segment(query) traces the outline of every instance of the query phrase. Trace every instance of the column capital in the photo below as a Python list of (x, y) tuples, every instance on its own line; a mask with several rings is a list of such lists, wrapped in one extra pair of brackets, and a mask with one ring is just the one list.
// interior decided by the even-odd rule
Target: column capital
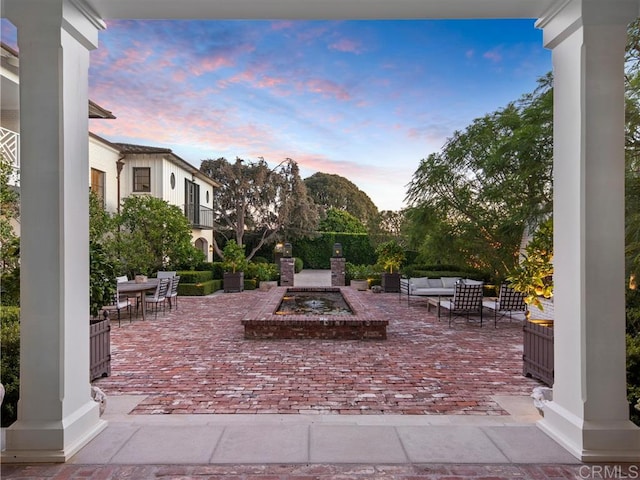
[(535, 24), (537, 28), (543, 29), (543, 42), (545, 47), (552, 49), (580, 28), (585, 26), (626, 25), (640, 16), (640, 0), (556, 0)]
[(32, 29), (36, 32), (40, 32), (42, 39), (47, 42), (51, 41), (45, 34), (49, 32), (53, 33), (53, 29), (61, 29), (65, 31), (86, 48), (92, 50), (98, 47), (98, 32), (105, 29), (106, 25), (104, 22), (86, 0), (3, 0), (2, 6), (6, 17), (19, 29)]

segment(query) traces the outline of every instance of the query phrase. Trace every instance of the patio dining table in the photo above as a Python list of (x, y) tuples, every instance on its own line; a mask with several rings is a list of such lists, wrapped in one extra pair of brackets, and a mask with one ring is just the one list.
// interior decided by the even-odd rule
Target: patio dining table
[(141, 305), (141, 311), (142, 319), (145, 320), (145, 305), (144, 296), (146, 292), (155, 290), (158, 284), (159, 280), (154, 278), (148, 280), (145, 282), (137, 283), (133, 280), (125, 282), (118, 283), (118, 294), (125, 294), (136, 298), (140, 297)]

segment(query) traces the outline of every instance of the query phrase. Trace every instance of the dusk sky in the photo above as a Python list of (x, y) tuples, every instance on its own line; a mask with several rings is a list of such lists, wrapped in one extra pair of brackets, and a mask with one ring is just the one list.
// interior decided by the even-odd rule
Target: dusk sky
[[(254, 160), (261, 156), (273, 166), (288, 157), (298, 162), (304, 178), (318, 171), (343, 175), (368, 194), (380, 210), (403, 208), (407, 185), (423, 157), (438, 150), (455, 130), (462, 130), (476, 118), (496, 110), (535, 88), (537, 79), (551, 70), (551, 53), (542, 47), (542, 34), (532, 20), (504, 21), (415, 21), (111, 21), (100, 35), (100, 48), (91, 54), (90, 98), (115, 114), (117, 120), (91, 120), (89, 129), (108, 140), (169, 148), (199, 168), (201, 160), (218, 158)], [(15, 30), (2, 20), (2, 41), (16, 47)]]

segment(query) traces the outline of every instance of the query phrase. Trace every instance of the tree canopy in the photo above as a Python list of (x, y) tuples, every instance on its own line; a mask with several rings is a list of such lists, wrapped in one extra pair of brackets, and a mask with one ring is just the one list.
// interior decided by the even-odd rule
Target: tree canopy
[(519, 247), (525, 225), (539, 222), (552, 211), (552, 79), (549, 75), (540, 79), (535, 91), (497, 111), (475, 120), (462, 132), (455, 132), (440, 152), (432, 154), (422, 160), (409, 185), (406, 199), (412, 209), (407, 213), (411, 221), (410, 228), (414, 241), (418, 241), (422, 259), (430, 262), (443, 261), (485, 270), (502, 279), (517, 261)]
[(319, 205), (326, 211), (331, 208), (345, 211), (360, 220), (363, 224), (369, 228), (374, 224), (378, 216), (378, 209), (369, 196), (348, 179), (338, 175), (318, 172), (303, 180), (311, 197), (317, 205)]
[(328, 232), (351, 233), (363, 234), (367, 233), (366, 228), (360, 220), (348, 212), (334, 208), (329, 208), (326, 213), (326, 217), (320, 221), (319, 228), (320, 232)]
[[(318, 209), (308, 194), (305, 185), (299, 174), (299, 167), (295, 161), (287, 159), (272, 169), (263, 158), (253, 162), (237, 158), (232, 164), (222, 157), (215, 160), (202, 160), (200, 170), (204, 173), (221, 184), (213, 193), (214, 227), (216, 234), (224, 238), (233, 239), (240, 245), (245, 245), (245, 236), (250, 233), (254, 241), (251, 250), (247, 254), (247, 259), (251, 259), (264, 244), (280, 239), (310, 235), (316, 229), (319, 216)], [(214, 237), (214, 248), (217, 254), (224, 259), (224, 254), (218, 239)]]

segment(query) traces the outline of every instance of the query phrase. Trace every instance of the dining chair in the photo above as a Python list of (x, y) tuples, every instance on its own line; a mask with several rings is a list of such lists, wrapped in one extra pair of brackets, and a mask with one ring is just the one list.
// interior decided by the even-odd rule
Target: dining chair
[(160, 279), (156, 288), (153, 294), (149, 294), (145, 296), (145, 303), (155, 305), (155, 318), (157, 318), (157, 312), (161, 303), (164, 311), (166, 297), (170, 280), (168, 277)]
[(177, 310), (178, 300), (178, 287), (180, 279), (179, 274), (171, 278), (171, 283), (166, 295), (167, 301), (168, 299), (170, 310), (173, 306), (173, 299), (175, 299), (175, 305)]
[(113, 297), (112, 304), (103, 306), (103, 310), (115, 310), (117, 313), (117, 317), (119, 328), (121, 325), (121, 315), (120, 311), (123, 309), (128, 309), (130, 324), (132, 320), (132, 304), (130, 299), (125, 295), (120, 295), (116, 285), (116, 292)]

